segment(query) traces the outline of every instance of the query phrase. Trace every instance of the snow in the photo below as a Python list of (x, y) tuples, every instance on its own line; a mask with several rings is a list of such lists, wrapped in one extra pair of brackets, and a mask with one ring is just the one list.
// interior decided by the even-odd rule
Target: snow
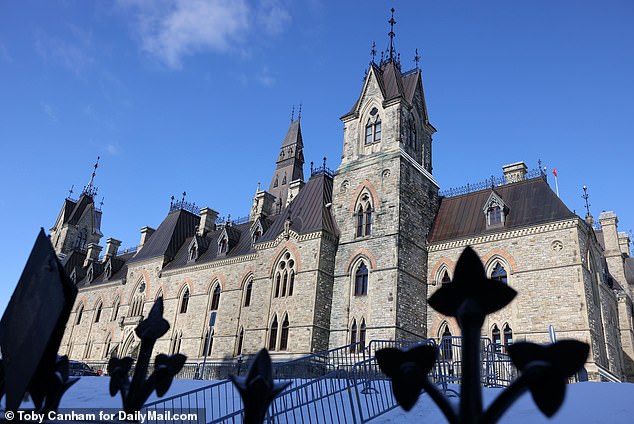
[[(567, 385), (566, 399), (563, 406), (552, 419), (548, 419), (537, 409), (529, 392), (520, 398), (501, 419), (500, 423), (605, 423), (634, 423), (634, 384), (626, 383), (595, 383), (587, 382)], [(80, 408), (121, 408), (120, 394), (112, 398), (108, 392), (109, 377), (82, 377), (63, 397), (60, 407), (65, 409)], [(400, 408), (393, 409), (372, 421), (378, 423), (404, 423), (409, 422), (442, 423), (446, 422), (439, 410), (424, 392), (411, 412), (406, 412)], [(215, 381), (207, 381), (178, 379), (173, 381), (172, 385), (165, 398), (213, 384)], [(489, 405), (503, 389), (484, 388), (483, 393), (484, 404)], [(147, 402), (159, 399), (154, 393)], [(32, 406), (27, 403), (22, 404), (22, 409)], [(453, 396), (452, 401), (457, 404), (458, 398)]]
[[(562, 407), (551, 419), (546, 418), (536, 407), (529, 392), (524, 395), (502, 416), (500, 423), (529, 423), (533, 424), (544, 423), (582, 423), (587, 424), (608, 422), (612, 424), (634, 422), (634, 384), (626, 383), (598, 383), (586, 382), (567, 385), (566, 398)], [(380, 423), (426, 422), (426, 424), (447, 423), (440, 411), (427, 395), (423, 394), (411, 411), (406, 412), (400, 408), (395, 409), (378, 418), (373, 422)], [(483, 400), (485, 405), (489, 405), (503, 389), (483, 389)], [(458, 398), (453, 398), (457, 404)]]

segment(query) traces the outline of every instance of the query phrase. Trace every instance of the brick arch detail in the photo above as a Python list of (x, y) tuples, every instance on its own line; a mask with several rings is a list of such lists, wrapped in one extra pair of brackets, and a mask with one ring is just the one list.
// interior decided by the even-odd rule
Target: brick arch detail
[(438, 315), (434, 320), (431, 327), (428, 337), (436, 339), (440, 337), (439, 332), (444, 324), (446, 323), (449, 325), (452, 336), (460, 336), (461, 332), (456, 319), (452, 317), (447, 317), (443, 315)]
[(376, 257), (366, 249), (360, 248), (353, 252), (347, 262), (344, 270), (347, 275), (350, 275), (352, 265), (360, 258), (365, 258), (369, 261), (370, 267), (370, 271), (377, 268), (377, 264)]
[(181, 296), (183, 293), (185, 289), (186, 286), (189, 291), (190, 295), (190, 297), (194, 294), (193, 291), (193, 285), (190, 279), (186, 278), (181, 285), (180, 285), (176, 294), (178, 299), (180, 300)]
[(239, 287), (241, 290), (244, 289), (246, 283), (249, 279), (250, 278), (254, 278), (254, 270), (249, 268), (243, 273), (239, 281), (240, 281), (240, 287)]
[(152, 298), (152, 299), (156, 300), (157, 296), (157, 295), (159, 292), (160, 291), (163, 295), (164, 300), (166, 296), (166, 290), (164, 286), (164, 284), (160, 283), (157, 284), (157, 289), (156, 289)]
[(487, 252), (482, 258), (484, 265), (486, 270), (491, 262), (493, 260), (497, 257), (502, 258), (510, 267), (512, 273), (516, 273), (518, 269), (517, 264), (512, 255), (511, 256), (508, 252), (501, 249), (495, 248)]
[(275, 270), (275, 267), (279, 261), (286, 250), (290, 251), (295, 262), (296, 275), (301, 271), (301, 258), (299, 250), (295, 244), (290, 241), (286, 241), (280, 246), (278, 248), (274, 256), (273, 255), (274, 259), (271, 263), (269, 267), (269, 273), (268, 271), (269, 278), (273, 278), (273, 274)]
[(350, 210), (354, 215), (355, 211), (355, 207), (358, 201), (359, 197), (364, 189), (366, 189), (369, 191), (372, 198), (372, 204), (375, 211), (377, 210), (380, 204), (380, 200), (378, 192), (374, 186), (369, 180), (365, 179), (362, 183), (359, 184), (355, 190), (354, 194), (352, 197), (352, 201), (350, 205)]
[(436, 285), (435, 277), (438, 273), (441, 267), (445, 266), (449, 271), (452, 278), (455, 272), (455, 268), (456, 262), (451, 259), (447, 257), (441, 257), (436, 263), (428, 277), (432, 280), (432, 285)]
[(208, 286), (207, 284), (206, 294), (211, 294), (211, 291), (217, 282), (220, 286), (221, 290), (221, 292), (225, 290), (226, 284), (226, 279), (224, 275), (219, 272), (214, 274), (210, 280)]

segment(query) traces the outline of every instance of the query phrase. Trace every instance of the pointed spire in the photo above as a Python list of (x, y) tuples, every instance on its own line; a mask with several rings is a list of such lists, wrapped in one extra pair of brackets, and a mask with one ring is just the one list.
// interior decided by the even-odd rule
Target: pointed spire
[(390, 25), (390, 31), (388, 34), (390, 38), (389, 55), (389, 60), (392, 61), (394, 60), (394, 54), (395, 52), (394, 45), (393, 41), (395, 36), (394, 30), (394, 26), (396, 22), (395, 18), (394, 20), (394, 15), (395, 9), (391, 7), (391, 17), (389, 21), (388, 22)]
[(298, 116), (298, 122), (301, 118), (302, 108), (302, 104), (300, 101)]
[(375, 57), (377, 53), (376, 47), (376, 43), (373, 41), (372, 45), (371, 54), (371, 62), (375, 62)]
[(417, 47), (415, 50), (415, 55), (414, 59), (415, 63), (415, 68), (418, 69), (419, 69), (419, 62), (420, 58)]
[(96, 195), (97, 190), (95, 189), (93, 185), (95, 176), (96, 176), (96, 172), (99, 162), (100, 158), (98, 155), (96, 163), (94, 164), (94, 168), (89, 182), (87, 186), (84, 187), (83, 194), (87, 195), (92, 196)]
[(292, 110), (290, 122), (293, 123), (294, 121), (295, 107), (293, 104), (292, 109)]

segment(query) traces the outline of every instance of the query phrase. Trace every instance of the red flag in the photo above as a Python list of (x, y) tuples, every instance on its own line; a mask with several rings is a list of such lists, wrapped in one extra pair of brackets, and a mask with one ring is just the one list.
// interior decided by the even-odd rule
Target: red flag
[(557, 171), (555, 167), (552, 172), (553, 173), (556, 178), (557, 176)]

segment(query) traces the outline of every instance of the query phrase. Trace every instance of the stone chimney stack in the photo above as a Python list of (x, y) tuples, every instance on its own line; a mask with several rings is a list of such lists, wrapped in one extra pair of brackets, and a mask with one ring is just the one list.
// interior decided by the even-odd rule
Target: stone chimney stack
[(102, 247), (95, 243), (92, 243), (88, 244), (86, 256), (85, 260), (83, 264), (83, 267), (87, 267), (91, 262), (95, 262), (99, 260), (99, 255), (102, 249)]
[(218, 216), (218, 212), (210, 208), (206, 207), (200, 210), (200, 223), (198, 229), (198, 235), (203, 236), (207, 233), (215, 229), (215, 223)]
[(303, 180), (297, 180), (293, 181), (289, 184), (288, 193), (286, 204), (285, 206), (288, 206), (291, 202), (299, 193), (305, 184)]
[(522, 162), (513, 163), (513, 164), (504, 165), (502, 169), (507, 183), (512, 183), (522, 181), (524, 180), (527, 172), (527, 168), (526, 164), (522, 160)]
[(620, 256), (621, 250), (619, 244), (617, 229), (618, 220), (616, 214), (612, 211), (604, 211), (599, 216), (599, 220), (603, 234), (605, 251), (606, 257), (616, 254)]
[(261, 215), (271, 216), (277, 213), (276, 208), (276, 197), (264, 190), (258, 190), (255, 195), (250, 215), (250, 220), (254, 220)]
[(618, 239), (621, 252), (623, 254), (629, 257), (631, 256), (630, 247), (630, 239), (628, 234), (624, 232), (619, 232), (618, 235)]
[(141, 249), (155, 231), (156, 230), (148, 226), (146, 226), (141, 229), (141, 237), (139, 245), (137, 249), (137, 252), (141, 250)]
[(106, 242), (107, 242), (105, 254), (103, 258), (103, 262), (105, 263), (109, 258), (116, 256), (117, 252), (121, 245), (121, 241), (117, 240), (113, 238), (108, 238)]

